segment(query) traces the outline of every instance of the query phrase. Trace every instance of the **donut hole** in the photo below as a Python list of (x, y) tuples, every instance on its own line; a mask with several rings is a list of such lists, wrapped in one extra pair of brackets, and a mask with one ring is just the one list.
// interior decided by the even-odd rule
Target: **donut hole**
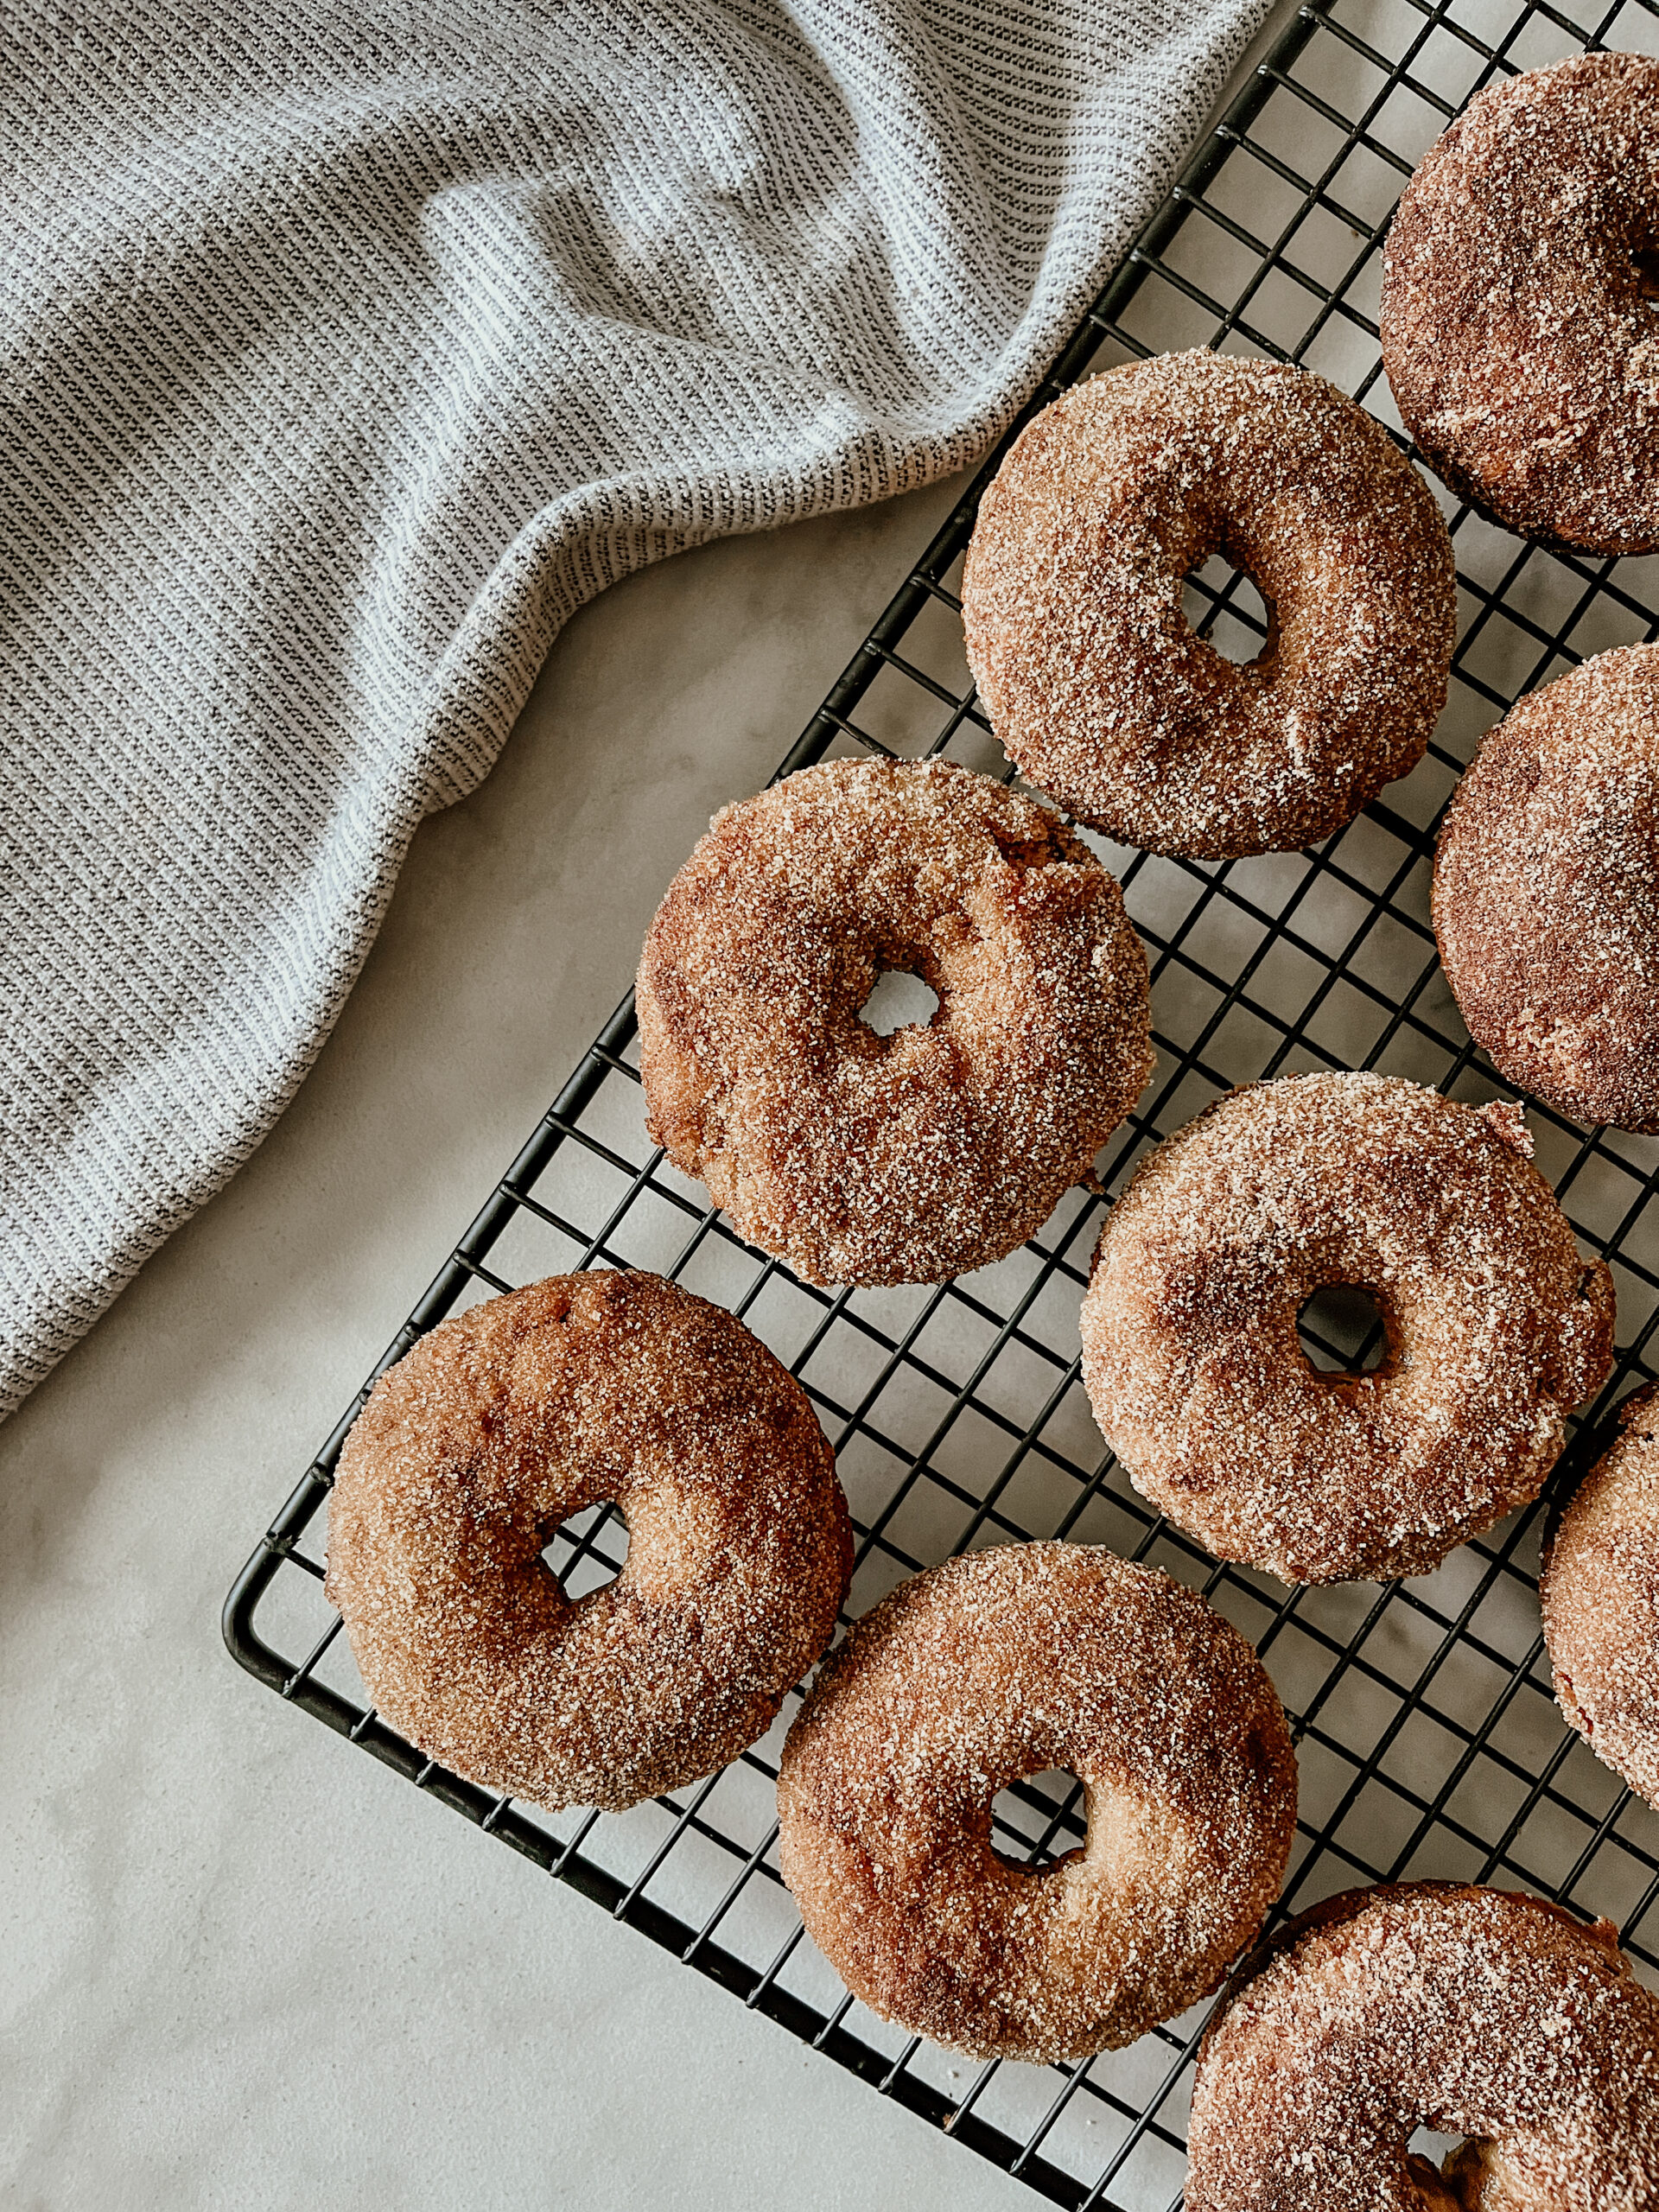
[(1408, 2153), (1408, 2169), (1426, 2207), (1446, 2208), (1447, 2212), (1462, 2212), (1471, 2200), (1459, 2183), (1471, 2179), (1471, 2163), (1478, 2172), (1480, 2139), (1441, 2133), (1426, 2125), (1419, 2127), (1412, 2137)]
[(613, 1500), (590, 1506), (563, 1522), (540, 1554), (566, 1599), (573, 1602), (611, 1585), (620, 1573), (628, 1554), (629, 1532), (620, 1509)]
[(1644, 299), (1659, 302), (1659, 236), (1637, 243), (1632, 253), (1638, 291)]
[(1036, 868), (1071, 861), (1077, 858), (1075, 848), (1069, 849), (1057, 827), (1049, 827), (1042, 836), (1015, 836), (992, 825), (988, 825), (990, 841), (1011, 868), (1021, 874)]
[(1083, 1784), (1075, 1774), (1063, 1769), (1048, 1769), (1012, 1783), (997, 1794), (991, 1807), (992, 1848), (1002, 1862), (1025, 1871), (1042, 1870), (1081, 1847), (1086, 1834), (1087, 1818)]
[(1339, 1378), (1375, 1372), (1381, 1368), (1391, 1351), (1386, 1317), (1373, 1288), (1360, 1283), (1332, 1282), (1319, 1286), (1303, 1305), (1297, 1316), (1298, 1338), (1304, 1355), (1316, 1373)]
[(1182, 610), (1192, 632), (1230, 664), (1268, 671), (1275, 658), (1277, 644), (1276, 609), (1253, 574), (1224, 551), (1217, 551), (1194, 568), (1183, 582)]
[(859, 1011), (859, 1020), (878, 1037), (887, 1039), (904, 1028), (925, 1027), (931, 1023), (940, 1006), (939, 995), (912, 969), (879, 967), (872, 989)]

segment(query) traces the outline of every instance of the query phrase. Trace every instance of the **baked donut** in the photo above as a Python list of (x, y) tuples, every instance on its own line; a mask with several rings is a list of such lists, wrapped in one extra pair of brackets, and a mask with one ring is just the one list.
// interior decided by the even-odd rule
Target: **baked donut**
[[(443, 1321), (380, 1378), (344, 1446), (331, 1498), (326, 1591), (342, 1614), (356, 1663), (381, 1716), (421, 1749), (484, 1786), (555, 1808), (574, 1802), (617, 1810), (707, 1774), (753, 1743), (831, 1637), (851, 1568), (850, 1525), (830, 1449), (804, 1390), (740, 1321), (674, 1284), (648, 1273), (594, 1273), (551, 1278)], [(614, 1501), (628, 1526), (629, 1552), (615, 1580), (572, 1602), (540, 1555), (563, 1522), (601, 1501)]]
[[(1294, 1829), (1297, 1770), (1285, 1717), (1270, 1681), (1249, 1644), (1196, 1593), (1101, 1548), (1049, 1541), (963, 1554), (904, 1584), (856, 1625), (822, 1672), (787, 1738), (779, 1777), (781, 1866), (810, 1936), (861, 2000), (887, 2019), (977, 2057), (1066, 2062), (1127, 2042), (1205, 1995), (1256, 1931), (1280, 1889)], [(991, 1802), (1002, 1787), (1053, 1766), (1077, 1773), (1087, 1792), (1085, 1847), (1039, 1870), (1006, 1860), (992, 1847)]]
[(1651, 1803), (1659, 1808), (1659, 1385), (1649, 1384), (1627, 1399), (1619, 1410), (1620, 1435), (1584, 1480), (1567, 1507), (1547, 1550), (1541, 1582), (1544, 1631), (1560, 1708), (1598, 1756)]
[[(1217, 859), (1295, 848), (1331, 835), (1420, 760), (1446, 698), (1456, 612), (1451, 540), (1432, 494), (1382, 427), (1336, 387), (1306, 371), (1198, 350), (1117, 369), (1071, 390), (1038, 415), (1013, 447), (982, 501), (964, 567), (963, 600), (968, 658), (997, 737), (1025, 774), (1078, 817), (1122, 842), (1164, 853)], [(1268, 642), (1255, 662), (1237, 666), (1194, 633), (1183, 612), (1183, 580), (1218, 551), (1256, 583), (1271, 613)]]
[[(1611, 1370), (1614, 1299), (1606, 1264), (1584, 1262), (1549, 1187), (1523, 1156), (1531, 1150), (1518, 1108), (1471, 1109), (1400, 1079), (1352, 1072), (1281, 1077), (1226, 1095), (1145, 1160), (1105, 1223), (1083, 1309), (1084, 1379), (1098, 1424), (1138, 1490), (1218, 1558), (1246, 1562), (1291, 1581), (1379, 1580), (1429, 1571), (1452, 1549), (1535, 1495), (1562, 1447), (1566, 1413), (1595, 1389)], [(1382, 1363), (1370, 1373), (1316, 1371), (1298, 1342), (1298, 1313), (1318, 1288), (1361, 1287), (1375, 1300), (1389, 1338)]]
[[(1200, 2050), (1190, 2120), (1186, 2212), (1648, 2212), (1659, 2202), (1659, 2003), (1632, 1976), (1610, 1923), (1587, 1927), (1560, 1908), (1518, 1893), (1433, 1881), (1357, 1891), (1332, 1899), (1279, 1932), (1244, 1967), (1215, 2012)], [(1443, 2174), (1408, 2146), (1416, 2126), (1469, 2139), (1450, 2156)]]
[(1433, 918), (1446, 977), (1471, 1033), (1506, 1077), (1578, 1120), (1649, 1131), (1659, 1130), (1659, 646), (1647, 644), (1605, 652), (1520, 702), (1487, 736), (1455, 793), (1440, 832), (1433, 873)]
[(1538, 541), (1612, 556), (1659, 549), (1659, 60), (1630, 53), (1596, 53), (1523, 74), (1480, 93), (1429, 150), (1398, 201), (1385, 248), (1381, 313), (1382, 361), (1403, 422), (1446, 486), (1484, 513)]
[[(636, 988), (649, 1132), (683, 1173), (702, 1179), (743, 1236), (816, 1283), (927, 1283), (999, 1260), (1033, 1234), (1125, 1115), (1151, 1075), (1147, 964), (1113, 878), (1051, 811), (954, 764), (842, 761), (807, 769), (719, 815), (671, 886), (646, 938)], [(880, 971), (914, 971), (938, 996), (932, 1020), (880, 1037), (859, 1017)]]

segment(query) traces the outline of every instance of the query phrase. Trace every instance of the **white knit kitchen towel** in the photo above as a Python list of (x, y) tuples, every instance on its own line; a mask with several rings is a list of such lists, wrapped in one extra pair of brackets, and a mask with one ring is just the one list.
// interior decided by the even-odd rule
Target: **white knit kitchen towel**
[(361, 963), (416, 822), (471, 789), (489, 768), (561, 624), (628, 569), (706, 539), (888, 496), (967, 463), (1003, 426), (1160, 191), (1267, 0), (14, 0), (0, 33), (6, 160), (0, 520), (0, 1411), (14, 1408), (156, 1247), (258, 1145), (315, 1057)]

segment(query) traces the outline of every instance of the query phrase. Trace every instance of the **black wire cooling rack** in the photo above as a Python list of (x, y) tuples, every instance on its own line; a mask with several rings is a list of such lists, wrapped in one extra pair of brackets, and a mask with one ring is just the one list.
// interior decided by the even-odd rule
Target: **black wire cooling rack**
[[(1428, 1875), (1508, 1882), (1616, 1921), (1640, 1972), (1659, 1975), (1659, 1820), (1591, 1757), (1554, 1706), (1539, 1630), (1535, 1576), (1545, 1501), (1408, 1584), (1294, 1591), (1211, 1560), (1147, 1510), (1102, 1449), (1079, 1385), (1077, 1318), (1101, 1203), (1074, 1191), (1037, 1241), (998, 1266), (938, 1288), (827, 1294), (746, 1246), (645, 1140), (628, 1003), (610, 1020), (378, 1364), (377, 1374), (446, 1313), (544, 1274), (592, 1266), (645, 1266), (675, 1277), (742, 1315), (804, 1381), (836, 1446), (859, 1538), (851, 1616), (916, 1569), (966, 1546), (1049, 1536), (1106, 1543), (1203, 1588), (1262, 1650), (1298, 1731), (1302, 1814), (1282, 1914), (1352, 1885)], [(321, 1589), (320, 1510), (360, 1393), (258, 1546), (226, 1603), (226, 1635), (233, 1656), (275, 1691), (1056, 2203), (1137, 2212), (1179, 2202), (1190, 2067), (1204, 2008), (1118, 2052), (1065, 2069), (967, 2063), (890, 2030), (849, 1998), (806, 1938), (777, 1870), (772, 1783), (794, 1697), (766, 1740), (702, 1784), (620, 1816), (531, 1814), (429, 1762), (374, 1717)], [(1116, 1190), (1140, 1153), (1234, 1083), (1307, 1067), (1379, 1067), (1472, 1099), (1513, 1096), (1473, 1054), (1437, 966), (1427, 906), (1436, 819), (1478, 735), (1519, 696), (1594, 652), (1659, 634), (1659, 560), (1612, 563), (1542, 551), (1442, 498), (1458, 549), (1462, 622), (1449, 706), (1427, 760), (1339, 836), (1314, 850), (1215, 867), (1105, 847), (1151, 958), (1158, 1073), (1100, 1166)], [(1516, 6), (1507, 0), (1317, 0), (1295, 16), (1107, 284), (1032, 406), (1098, 367), (1190, 343), (1300, 360), (1344, 385), (1399, 434), (1377, 356), (1378, 251), (1395, 198), (1423, 151), (1470, 95), (1498, 76), (1599, 45), (1659, 51), (1659, 0)], [(954, 581), (992, 459), (897, 594), (779, 771), (853, 752), (936, 753), (1007, 775), (963, 665)], [(1617, 1374), (1563, 1463), (1554, 1496), (1583, 1463), (1608, 1408), (1644, 1376), (1659, 1304), (1659, 1143), (1605, 1129), (1588, 1134), (1528, 1100), (1539, 1157), (1586, 1249), (1612, 1263), (1622, 1348)], [(1053, 1776), (1004, 1791), (995, 1809), (1000, 1849), (1039, 1857), (1081, 1840), (1077, 1786)], [(1192, 583), (1194, 623), (1237, 658), (1266, 634), (1251, 588), (1217, 561)], [(615, 1572), (626, 1536), (607, 1508), (562, 1531), (549, 1555), (574, 1593)], [(1311, 1356), (1331, 1366), (1363, 1357), (1363, 1320), (1333, 1305), (1304, 1324)]]

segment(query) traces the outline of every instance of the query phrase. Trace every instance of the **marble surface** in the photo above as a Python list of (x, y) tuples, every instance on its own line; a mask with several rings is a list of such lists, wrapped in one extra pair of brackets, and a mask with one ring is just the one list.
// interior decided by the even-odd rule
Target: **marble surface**
[(707, 549), (628, 581), (569, 626), (496, 771), (474, 798), (423, 826), (379, 940), (339, 1028), (276, 1133), (222, 1196), (170, 1243), (0, 1435), (0, 1667), (8, 1767), (0, 1816), (0, 2203), (58, 2208), (531, 2206), (1015, 2207), (1029, 2193), (841, 2071), (269, 1695), (227, 1660), (217, 1628), (222, 1597), (258, 1531), (630, 978), (642, 931), (664, 885), (716, 805), (762, 783), (952, 499), (944, 485), (880, 510)]

